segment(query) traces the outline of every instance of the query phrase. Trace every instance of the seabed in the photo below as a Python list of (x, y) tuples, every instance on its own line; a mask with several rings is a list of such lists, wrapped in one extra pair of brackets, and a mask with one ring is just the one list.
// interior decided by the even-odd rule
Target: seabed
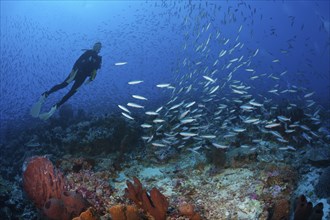
[[(174, 153), (156, 153), (159, 147), (140, 144), (138, 134), (129, 133), (135, 138), (129, 139), (127, 130), (131, 130), (130, 126), (123, 128), (123, 135), (115, 137), (116, 133), (109, 124), (107, 128), (98, 125), (99, 120), (80, 122), (65, 128), (54, 126), (46, 132), (42, 130), (24, 132), (15, 140), (3, 146), (4, 152), (1, 162), (0, 196), (1, 200), (1, 216), (6, 216), (10, 219), (40, 219), (42, 215), (40, 210), (36, 209), (33, 203), (24, 192), (22, 186), (22, 172), (20, 168), (29, 157), (44, 156), (50, 159), (56, 168), (62, 172), (66, 181), (66, 190), (79, 192), (90, 203), (98, 219), (112, 219), (109, 211), (111, 207), (119, 205), (135, 205), (132, 201), (125, 196), (125, 189), (128, 181), (133, 182), (133, 177), (137, 177), (148, 192), (155, 187), (164, 195), (169, 203), (165, 219), (189, 219), (178, 210), (182, 204), (190, 204), (194, 207), (194, 211), (203, 219), (218, 220), (227, 219), (274, 219), (274, 215), (285, 215), (293, 217), (296, 203), (295, 199), (301, 195), (305, 195), (313, 204), (323, 203), (324, 220), (329, 218), (329, 199), (317, 197), (315, 190), (320, 176), (324, 169), (323, 165), (328, 162), (328, 158), (312, 157), (312, 155), (320, 155), (312, 152), (321, 152), (329, 153), (329, 145), (312, 148), (302, 147), (296, 150), (275, 150), (281, 147), (278, 143), (266, 142), (261, 142), (259, 148), (249, 149), (240, 147), (230, 150), (217, 149), (210, 153), (202, 151), (197, 152), (184, 150)], [(147, 219), (153, 219), (143, 209), (137, 211)], [(123, 122), (111, 118), (113, 127), (117, 126)]]

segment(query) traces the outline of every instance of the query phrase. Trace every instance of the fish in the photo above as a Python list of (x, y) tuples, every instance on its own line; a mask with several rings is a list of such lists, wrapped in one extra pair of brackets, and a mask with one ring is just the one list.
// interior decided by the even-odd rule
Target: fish
[(286, 128), (285, 133), (292, 133), (296, 131), (293, 129), (287, 129)]
[(234, 59), (229, 60), (230, 63), (238, 61), (238, 58), (234, 58)]
[(259, 122), (260, 120), (261, 119), (253, 118), (249, 118), (244, 120), (243, 121), (243, 122), (248, 124), (253, 123)]
[(238, 31), (239, 34), (241, 31), (243, 26), (241, 24)]
[(265, 125), (265, 128), (272, 128), (277, 127), (281, 125), (280, 123), (273, 123), (271, 124)]
[(259, 78), (258, 74), (257, 76), (253, 76), (249, 78), (252, 80)]
[(310, 143), (312, 139), (311, 137), (304, 132), (302, 133), (302, 137), (308, 141)]
[(163, 109), (163, 106), (162, 106), (158, 108), (155, 112), (158, 113)]
[(208, 139), (212, 139), (217, 137), (214, 135), (200, 135), (200, 137)]
[(313, 102), (309, 102), (311, 103), (306, 106), (308, 108), (309, 108), (315, 104), (314, 100)]
[(156, 87), (161, 88), (166, 88), (170, 86), (170, 84), (157, 84)]
[(242, 94), (247, 94), (247, 92), (245, 91), (238, 90), (232, 89), (233, 93), (239, 94), (244, 95)]
[(186, 108), (188, 108), (192, 106), (196, 103), (194, 100), (193, 102), (187, 103), (185, 107)]
[(186, 149), (192, 152), (198, 154), (200, 154), (197, 150), (201, 149), (202, 146), (197, 146), (199, 147), (191, 148)]
[(116, 66), (120, 66), (125, 65), (129, 62), (118, 62), (114, 64)]
[(123, 112), (121, 114), (127, 118), (133, 120), (134, 120), (134, 118), (127, 114)]
[(214, 69), (216, 70), (212, 71), (210, 75), (214, 75), (218, 70), (219, 69)]
[(300, 129), (301, 128), (306, 131), (310, 131), (311, 129), (305, 125), (300, 125)]
[(156, 147), (166, 147), (166, 145), (161, 143), (156, 142), (152, 142), (151, 144)]
[(187, 132), (181, 132), (179, 133), (181, 136), (188, 137), (193, 137), (199, 135), (197, 133)]
[(284, 122), (291, 121), (291, 119), (284, 116), (277, 116), (277, 119), (280, 121)]
[(229, 146), (223, 145), (213, 142), (212, 145), (218, 149), (225, 149), (229, 148)]
[(141, 100), (148, 100), (148, 99), (142, 96), (138, 95), (132, 95), (133, 98)]
[(181, 106), (184, 102), (182, 102), (178, 104), (171, 107), (169, 110), (172, 110), (177, 108)]
[(258, 54), (259, 50), (260, 49), (256, 49), (256, 50), (252, 56), (254, 57)]
[(270, 93), (277, 93), (279, 91), (277, 89), (273, 89), (268, 91)]
[(249, 104), (256, 107), (261, 107), (264, 105), (259, 103), (258, 103), (252, 100), (248, 102), (250, 103)]
[(215, 82), (215, 80), (210, 77), (206, 76), (204, 76), (202, 77), (211, 82)]
[(282, 76), (288, 72), (287, 70), (285, 72), (284, 70), (281, 74), (280, 72), (280, 76)]
[(183, 119), (190, 111), (191, 110), (186, 110), (186, 111), (180, 114), (179, 119)]
[(288, 141), (282, 138), (277, 138), (278, 141), (284, 143), (288, 143)]
[(226, 50), (222, 50), (219, 54), (219, 58), (220, 58), (226, 54), (228, 52)]
[(250, 148), (250, 146), (246, 145), (240, 145), (241, 148)]
[(220, 87), (218, 84), (217, 86), (213, 87), (209, 93), (210, 94), (212, 94), (217, 91)]
[(185, 124), (190, 123), (196, 121), (196, 119), (192, 118), (187, 118), (185, 119), (181, 119), (180, 122), (181, 124)]
[(283, 139), (284, 139), (279, 132), (275, 131), (271, 131), (269, 132), (278, 138)]
[(243, 110), (251, 110), (256, 109), (254, 107), (246, 104), (245, 105), (241, 105), (240, 108)]
[(131, 81), (127, 83), (130, 85), (134, 85), (139, 84), (145, 81), (141, 80), (134, 80), (136, 81)]
[(152, 125), (146, 123), (139, 125), (143, 128), (151, 128), (152, 126)]
[(154, 119), (153, 122), (156, 123), (162, 123), (166, 121), (162, 119), (161, 119)]
[(160, 114), (158, 112), (148, 111), (144, 113), (147, 115), (151, 115), (156, 116)]
[(244, 128), (235, 127), (234, 129), (233, 127), (233, 131), (238, 133), (246, 131), (246, 129)]
[(139, 104), (129, 102), (128, 104), (127, 102), (127, 106), (133, 107), (136, 108), (144, 108), (144, 106), (138, 105)]
[(126, 107), (119, 105), (118, 106), (119, 108), (128, 113), (131, 113)]
[(310, 92), (312, 93), (309, 93), (305, 95), (304, 94), (304, 98), (306, 98), (310, 97), (316, 93), (314, 92)]

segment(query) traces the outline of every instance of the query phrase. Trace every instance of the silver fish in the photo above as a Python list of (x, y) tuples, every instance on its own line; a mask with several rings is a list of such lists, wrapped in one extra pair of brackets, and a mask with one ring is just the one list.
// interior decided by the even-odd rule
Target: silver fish
[(211, 144), (218, 149), (226, 149), (230, 147), (228, 146), (222, 145), (214, 142)]
[(144, 106), (139, 105), (135, 103), (129, 103), (131, 102), (127, 103), (127, 107), (128, 106), (136, 108), (144, 108)]
[(142, 96), (138, 95), (132, 95), (133, 98), (141, 100), (148, 100), (148, 99)]
[(128, 82), (129, 85), (133, 85), (142, 83), (144, 81), (142, 80), (135, 80), (137, 81), (132, 81)]
[(128, 113), (131, 113), (126, 107), (119, 105), (118, 106), (119, 108)]
[(113, 65), (118, 66), (126, 65), (128, 63), (126, 62), (118, 62)]
[(127, 114), (123, 112), (121, 114), (127, 118), (133, 120), (134, 120), (134, 118)]
[(181, 136), (188, 137), (193, 137), (198, 135), (198, 134), (190, 132), (181, 132), (179, 133)]

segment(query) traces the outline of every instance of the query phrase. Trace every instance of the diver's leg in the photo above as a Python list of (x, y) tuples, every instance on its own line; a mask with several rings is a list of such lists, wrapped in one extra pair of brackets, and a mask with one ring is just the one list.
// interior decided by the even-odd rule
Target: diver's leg
[(42, 106), (46, 99), (47, 99), (48, 95), (65, 87), (75, 78), (77, 74), (77, 70), (72, 70), (68, 77), (65, 80), (65, 81), (60, 84), (56, 85), (53, 87), (48, 91), (44, 92), (36, 103), (34, 103), (30, 111), (31, 116), (34, 117), (38, 117)]
[(78, 70), (72, 70), (68, 77), (61, 83), (57, 85), (56, 85), (50, 89), (50, 90), (43, 93), (42, 95), (46, 95), (44, 96), (46, 97), (50, 94), (64, 88), (70, 83), (73, 81), (76, 76)]
[(80, 79), (81, 80), (76, 80), (69, 92), (62, 98), (60, 102), (59, 101), (56, 105), (57, 108), (67, 101), (68, 99), (76, 93), (79, 87), (83, 84), (84, 80)]
[(46, 120), (52, 116), (58, 108), (59, 107), (64, 103), (73, 95), (76, 93), (78, 88), (83, 84), (84, 80), (84, 79), (80, 80), (76, 80), (69, 92), (61, 99), (61, 101), (54, 105), (49, 112), (39, 115), (39, 118), (43, 120)]

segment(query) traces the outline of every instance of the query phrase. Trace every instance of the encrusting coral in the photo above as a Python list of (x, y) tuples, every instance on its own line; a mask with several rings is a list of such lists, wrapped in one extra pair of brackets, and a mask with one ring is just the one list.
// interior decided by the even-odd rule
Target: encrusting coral
[(95, 220), (99, 219), (97, 215), (94, 213), (96, 212), (93, 208), (89, 208), (89, 209), (81, 213), (80, 216), (74, 218), (71, 220)]
[(189, 220), (201, 220), (201, 218), (199, 214), (195, 212), (195, 210), (193, 209), (195, 209), (194, 205), (186, 203), (179, 205), (178, 209), (180, 214), (184, 216), (189, 218)]
[(168, 203), (167, 199), (158, 189), (154, 188), (150, 191), (150, 197), (147, 193), (146, 190), (142, 188), (142, 185), (140, 181), (135, 177), (133, 177), (134, 184), (129, 181), (127, 181), (127, 187), (125, 190), (125, 196), (130, 199), (140, 208), (141, 208), (147, 212), (156, 219), (159, 220), (165, 220), (166, 218), (166, 213), (169, 206), (169, 201)]
[(130, 205), (114, 205), (116, 206), (112, 206), (109, 210), (110, 216), (111, 214), (112, 219), (117, 220), (140, 220), (141, 218), (139, 215), (138, 209), (134, 206)]

